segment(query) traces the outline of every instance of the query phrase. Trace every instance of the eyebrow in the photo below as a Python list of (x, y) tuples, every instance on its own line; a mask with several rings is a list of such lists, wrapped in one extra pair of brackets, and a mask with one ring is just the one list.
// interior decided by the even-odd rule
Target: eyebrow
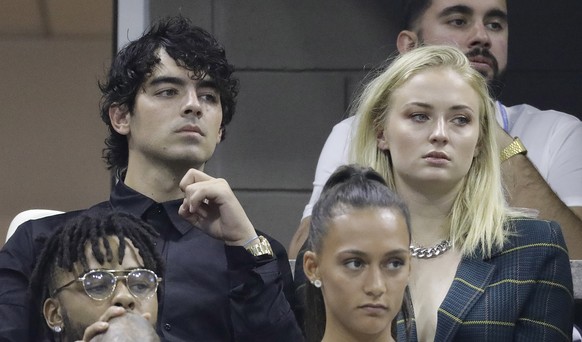
[(197, 88), (209, 88), (218, 89), (218, 86), (216, 82), (212, 79), (203, 79), (199, 81), (197, 85)]
[(473, 14), (474, 11), (468, 6), (462, 5), (457, 5), (453, 6), (447, 7), (440, 12), (439, 17), (444, 17), (448, 16), (452, 14), (465, 14), (470, 15), (468, 14)]
[(398, 248), (400, 249), (393, 250), (386, 253), (385, 256), (393, 256), (404, 255), (410, 253), (410, 249), (406, 248), (407, 249), (402, 248)]
[(430, 109), (434, 107), (433, 106), (429, 104), (422, 102), (410, 102), (405, 104), (404, 107), (414, 106), (418, 106), (424, 108), (426, 108)]
[(154, 86), (160, 84), (166, 83), (183, 86), (187, 82), (183, 79), (178, 77), (168, 76), (159, 76), (151, 79), (148, 83), (149, 86)]
[[(442, 18), (454, 14), (460, 14), (471, 15), (475, 12), (471, 7), (464, 5), (456, 5), (454, 6), (447, 7), (440, 12), (439, 17)], [(507, 21), (507, 13), (500, 9), (496, 8), (490, 10), (485, 13), (485, 18), (498, 18)]]
[(473, 110), (470, 106), (464, 105), (456, 105), (449, 108), (452, 110), (460, 110), (465, 109), (471, 111), (469, 112), (474, 112)]
[[(159, 76), (153, 78), (148, 82), (148, 86), (155, 86), (161, 84), (172, 84), (178, 86), (182, 86), (186, 85), (187, 81), (182, 78), (178, 77), (170, 76)], [(197, 83), (196, 88), (209, 88), (218, 89), (217, 83), (212, 79), (202, 79)]]
[[(420, 102), (410, 102), (412, 103), (407, 103), (406, 102), (405, 107), (414, 106), (418, 106), (424, 108), (431, 109), (435, 108), (431, 105), (426, 103)], [(466, 105), (454, 105), (450, 107), (449, 110), (456, 110), (467, 109), (471, 111), (472, 112), (474, 112), (472, 108), (470, 106)]]
[[(384, 254), (384, 257), (395, 256), (409, 253), (409, 249), (406, 249), (401, 248), (393, 250), (392, 250)], [(344, 250), (339, 252), (338, 254), (352, 254), (360, 257), (364, 257), (368, 254), (364, 252), (359, 250), (347, 249), (349, 250)]]
[(84, 272), (83, 274), (94, 271), (105, 271), (114, 273), (115, 272), (130, 272), (134, 270), (141, 269), (149, 269), (144, 266), (134, 266), (136, 267), (131, 267), (124, 269), (116, 269), (104, 268), (100, 268), (90, 269)]
[(500, 9), (493, 9), (489, 11), (488, 11), (485, 16), (487, 18), (497, 18), (501, 19), (505, 21), (508, 21), (508, 16), (506, 12)]

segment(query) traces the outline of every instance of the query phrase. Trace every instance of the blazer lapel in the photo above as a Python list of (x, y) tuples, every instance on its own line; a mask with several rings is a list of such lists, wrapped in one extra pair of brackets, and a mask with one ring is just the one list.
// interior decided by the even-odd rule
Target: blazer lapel
[(476, 258), (463, 258), (459, 265), (453, 282), (442, 304), (438, 310), (437, 319), (437, 328), (435, 337), (435, 341), (452, 341), (455, 335), (465, 318), (477, 301), (483, 295), (485, 287), (490, 283), (495, 267), (495, 266)]

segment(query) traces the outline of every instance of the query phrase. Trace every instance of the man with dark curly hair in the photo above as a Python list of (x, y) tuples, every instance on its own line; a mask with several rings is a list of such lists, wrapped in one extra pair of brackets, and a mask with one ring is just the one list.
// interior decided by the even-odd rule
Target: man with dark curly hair
[[(157, 229), (156, 248), (167, 266), (163, 279), (164, 292), (158, 312), (157, 324), (162, 340), (183, 341), (296, 341), (302, 338), (292, 308), (295, 304), (291, 273), (285, 248), (278, 242), (255, 229), (226, 181), (204, 174), (205, 163), (211, 158), (217, 145), (224, 139), (226, 127), (234, 113), (238, 82), (232, 75), (233, 68), (226, 59), (224, 50), (212, 36), (183, 17), (162, 19), (140, 38), (128, 44), (114, 58), (107, 80), (99, 85), (102, 91), (101, 116), (109, 130), (104, 157), (116, 180), (110, 199), (88, 210), (114, 210), (127, 212), (143, 219)], [(31, 313), (26, 290), (39, 247), (34, 242), (37, 237), (51, 234), (55, 226), (80, 212), (72, 212), (25, 223), (15, 233), (0, 252), (0, 340), (25, 341), (30, 338), (28, 321)]]

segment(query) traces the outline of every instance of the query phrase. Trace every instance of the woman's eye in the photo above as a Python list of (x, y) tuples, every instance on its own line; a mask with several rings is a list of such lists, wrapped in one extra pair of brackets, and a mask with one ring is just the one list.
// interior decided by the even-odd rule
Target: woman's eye
[(348, 260), (344, 265), (349, 269), (355, 270), (359, 269), (363, 267), (363, 262), (360, 262), (362, 261), (355, 259), (351, 259), (353, 260)]
[(464, 116), (458, 116), (453, 119), (453, 123), (459, 126), (463, 126), (468, 124), (470, 121), (470, 119)]
[(404, 267), (404, 263), (402, 260), (398, 259), (393, 259), (395, 260), (391, 260), (387, 263), (387, 267), (389, 270), (393, 270), (401, 268), (403, 265)]
[(413, 121), (418, 122), (424, 122), (428, 121), (429, 118), (428, 115), (427, 115), (423, 113), (414, 113), (410, 116)]

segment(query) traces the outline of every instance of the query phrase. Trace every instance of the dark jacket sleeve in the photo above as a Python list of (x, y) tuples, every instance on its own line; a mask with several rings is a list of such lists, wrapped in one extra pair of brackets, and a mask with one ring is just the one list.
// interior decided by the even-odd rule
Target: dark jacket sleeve
[(303, 337), (296, 320), (292, 307), (295, 302), (292, 278), (290, 268), (285, 250), (276, 240), (269, 239), (276, 257), (254, 257), (242, 247), (225, 246), (229, 274), (230, 288), (231, 318), (236, 341), (303, 341)]
[(0, 251), (0, 342), (11, 341), (19, 342), (26, 341), (38, 341), (45, 340), (43, 336), (45, 322), (41, 315), (41, 308), (33, 306), (29, 289), (29, 282), (44, 241), (51, 234), (65, 221), (79, 214), (82, 211), (72, 211), (66, 213), (28, 221), (19, 226)]
[(29, 278), (34, 267), (35, 261), (34, 244), (31, 232), (30, 222), (26, 222), (20, 226), (6, 243), (0, 251), (0, 341), (10, 341), (19, 342), (31, 340), (29, 334), (31, 330), (30, 323), (33, 314), (38, 313), (32, 309), (28, 292)]
[(571, 339), (573, 323), (573, 290), (571, 270), (565, 242), (559, 226), (556, 222), (549, 222), (546, 243), (540, 243), (540, 250), (546, 252), (530, 262), (537, 265), (538, 269), (534, 291), (530, 294), (532, 300), (528, 300), (521, 313), (521, 317), (516, 324), (514, 341), (532, 341), (542, 339), (546, 341), (566, 341)]

